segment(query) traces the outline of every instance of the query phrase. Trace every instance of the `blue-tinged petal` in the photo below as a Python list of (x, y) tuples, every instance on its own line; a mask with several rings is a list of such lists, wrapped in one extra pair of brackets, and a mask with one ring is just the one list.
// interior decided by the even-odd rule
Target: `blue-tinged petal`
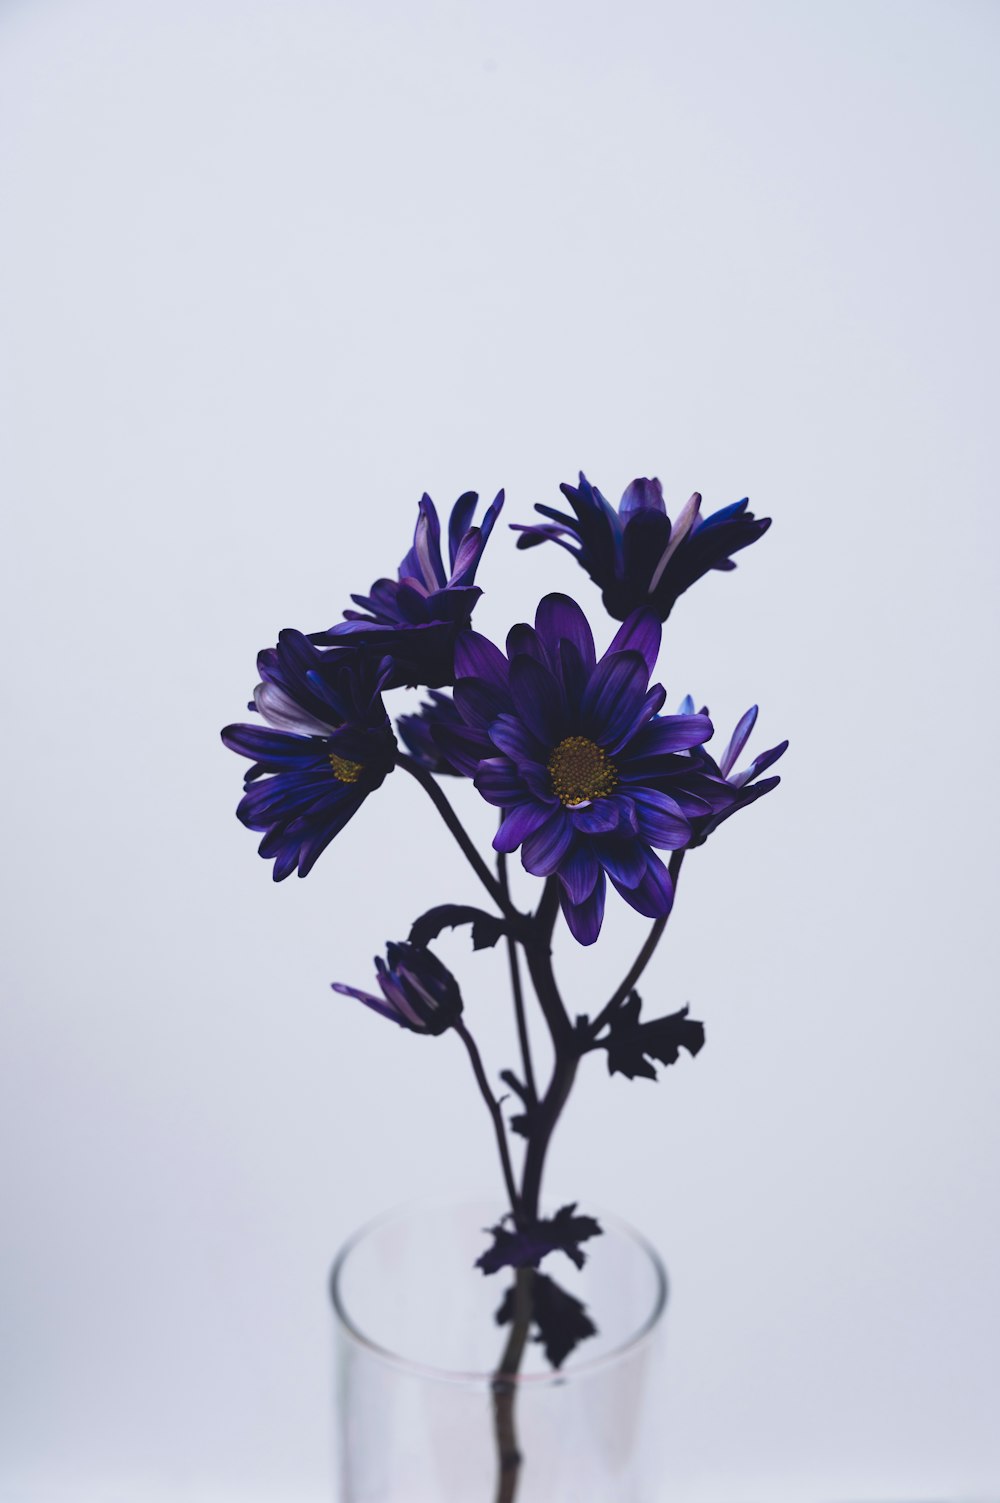
[(591, 627), (582, 609), (572, 598), (560, 593), (551, 593), (543, 598), (537, 608), (535, 620), (536, 631), (545, 649), (548, 665), (556, 673), (560, 666), (559, 643), (564, 640), (573, 644), (589, 673), (596, 666), (596, 653)]
[(679, 707), (679, 713), (683, 715), (692, 715), (695, 711), (695, 703), (691, 695), (687, 694), (682, 701)]
[(604, 657), (595, 669), (583, 698), (581, 708), (582, 732), (603, 746), (611, 745), (632, 721), (644, 698), (648, 682), (648, 672), (645, 661), (637, 652), (626, 652)]
[(553, 746), (568, 734), (565, 700), (562, 685), (547, 667), (529, 657), (516, 657), (510, 665), (510, 686), (513, 703), (518, 716), (543, 745)]
[(684, 817), (675, 800), (666, 794), (650, 788), (636, 788), (632, 793), (638, 817), (639, 833), (653, 846), (671, 850), (684, 848), (691, 840), (692, 830), (688, 821)]
[(507, 661), (502, 652), (488, 639), (476, 632), (466, 631), (458, 637), (455, 647), (455, 674), (458, 679), (471, 677), (483, 680), (506, 693), (509, 679), (509, 669)]
[(592, 892), (581, 904), (573, 904), (563, 887), (561, 894), (561, 907), (570, 932), (579, 943), (589, 946), (597, 940), (601, 929), (604, 914), (606, 894), (606, 880), (602, 871)]
[(572, 904), (578, 905), (584, 902), (593, 891), (601, 875), (601, 869), (589, 843), (584, 841), (576, 841), (560, 865), (558, 873), (564, 889)]
[(733, 732), (726, 749), (719, 762), (720, 770), (724, 777), (728, 777), (751, 733), (758, 715), (758, 705), (753, 705), (744, 713)]
[(552, 816), (552, 809), (533, 803), (522, 803), (507, 811), (493, 841), (493, 848), (499, 852), (511, 853), (537, 832)]
[(553, 874), (566, 854), (573, 840), (573, 827), (565, 809), (558, 805), (547, 817), (545, 823), (525, 840), (522, 850), (522, 864), (533, 875), (545, 877)]
[(655, 670), (661, 644), (662, 628), (660, 620), (650, 609), (639, 609), (631, 613), (623, 623), (609, 647), (605, 656), (621, 652), (638, 652), (643, 658), (647, 667), (647, 679)]

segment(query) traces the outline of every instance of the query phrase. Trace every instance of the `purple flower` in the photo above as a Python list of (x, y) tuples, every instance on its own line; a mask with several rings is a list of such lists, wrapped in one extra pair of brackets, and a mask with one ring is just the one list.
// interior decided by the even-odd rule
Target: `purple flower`
[[(661, 626), (651, 611), (637, 611), (627, 619), (599, 663), (590, 628), (580, 607), (568, 597), (552, 593), (539, 603), (535, 626), (515, 625), (507, 640), (508, 657), (479, 634), (468, 632), (457, 646), (454, 703), (465, 725), (435, 728), (434, 736), (452, 764), (473, 777), (482, 796), (503, 812), (493, 847), (507, 853), (521, 847), (524, 868), (537, 876), (559, 875), (563, 910), (571, 931), (582, 944), (594, 943), (601, 929), (608, 877), (632, 908), (652, 918), (668, 914), (673, 894), (669, 872), (653, 849), (680, 849), (691, 841), (693, 817), (710, 815), (730, 795), (705, 777), (687, 752), (713, 734), (710, 720), (704, 715), (659, 716), (665, 691), (648, 685), (660, 645)], [(696, 793), (686, 785), (690, 778), (703, 785)]]
[[(690, 755), (692, 763), (697, 764), (708, 783), (725, 785), (727, 801), (708, 814), (692, 819), (693, 833), (692, 846), (701, 845), (720, 824), (738, 810), (748, 806), (780, 783), (781, 777), (776, 774), (757, 783), (756, 778), (783, 755), (789, 744), (787, 739), (759, 755), (738, 773), (733, 769), (754, 727), (759, 708), (754, 704), (740, 719), (719, 762), (715, 762), (704, 745), (693, 749)], [(694, 706), (692, 698), (688, 695), (680, 707), (682, 714), (692, 713)], [(696, 789), (704, 786), (695, 781), (692, 786)]]
[(268, 725), (231, 724), (221, 732), (225, 746), (255, 762), (245, 777), (245, 794), (237, 809), (238, 818), (251, 829), (265, 832), (258, 853), (274, 861), (273, 880), (281, 881), (297, 868), (300, 877), (305, 877), (325, 848), (395, 765), (396, 743), (380, 697), (388, 669), (352, 649), (322, 651), (296, 630), (282, 631), (278, 644), (257, 657), (261, 681), (254, 692), (254, 705)]
[(393, 665), (387, 687), (406, 685), (442, 686), (453, 683), (453, 658), (456, 636), (470, 625), (472, 611), (482, 592), (474, 583), (476, 570), (504, 500), (500, 491), (478, 527), (471, 526), (478, 498), (474, 491), (463, 494), (452, 509), (448, 532), (449, 573), (442, 559), (440, 521), (434, 504), (426, 493), (420, 501), (413, 545), (400, 565), (398, 580), (379, 579), (372, 585), (369, 595), (351, 595), (362, 611), (344, 611), (345, 621), (311, 637), (319, 645), (342, 645), (347, 640), (390, 657)]
[(602, 590), (605, 607), (615, 619), (624, 620), (635, 608), (650, 607), (662, 622), (666, 620), (680, 594), (710, 570), (735, 569), (731, 555), (757, 540), (770, 526), (770, 518), (756, 518), (747, 508), (746, 498), (704, 518), (700, 516), (701, 495), (695, 492), (672, 524), (667, 515), (660, 480), (637, 478), (625, 490), (617, 511), (581, 472), (578, 489), (565, 484), (560, 487), (572, 509), (572, 516), (539, 503), (534, 509), (551, 520), (543, 524), (513, 526), (521, 535), (517, 547), (524, 549), (552, 540), (570, 552)]
[(409, 943), (388, 943), (387, 950), (388, 964), (379, 957), (375, 957), (376, 977), (382, 993), (381, 998), (341, 983), (333, 983), (333, 989), (341, 994), (355, 998), (385, 1017), (412, 1031), (432, 1035), (441, 1034), (457, 1020), (463, 1009), (461, 994), (454, 976), (429, 949)]
[(462, 725), (461, 718), (450, 696), (432, 688), (427, 701), (421, 704), (419, 712), (397, 717), (396, 725), (398, 732), (414, 759), (424, 768), (438, 775), (461, 775), (459, 769), (453, 766), (435, 739), (435, 729), (439, 727), (454, 728)]

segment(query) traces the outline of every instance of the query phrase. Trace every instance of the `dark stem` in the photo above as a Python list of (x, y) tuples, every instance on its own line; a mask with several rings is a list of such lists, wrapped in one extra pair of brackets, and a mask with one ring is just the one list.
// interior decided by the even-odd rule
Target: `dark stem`
[(493, 1121), (506, 1188), (516, 1224), (521, 1222), (521, 1207), (509, 1153), (505, 1126), (499, 1104), (490, 1087), (478, 1048), (471, 1034), (459, 1018), (452, 1026), (463, 1042), (469, 1054), (476, 1080)]
[[(539, 1001), (551, 1031), (555, 1057), (552, 1073), (547, 1090), (532, 1115), (521, 1190), (521, 1202), (525, 1217), (530, 1222), (539, 1218), (542, 1177), (546, 1156), (553, 1132), (570, 1093), (578, 1066), (581, 1052), (581, 1041), (571, 1025), (561, 998), (552, 968), (550, 944), (539, 945), (527, 951), (529, 968)], [(547, 912), (544, 897), (535, 922)], [(550, 920), (546, 919), (549, 937), (555, 917), (554, 909)]]
[[(658, 945), (667, 925), (669, 913), (655, 921), (646, 940), (629, 971), (609, 1001), (588, 1028), (588, 1036), (593, 1040), (633, 989), (643, 973)], [(685, 850), (673, 851), (669, 864), (669, 872), (675, 891), (684, 857)]]
[(516, 1275), (514, 1316), (509, 1337), (492, 1382), (494, 1422), (498, 1459), (496, 1503), (514, 1503), (523, 1459), (517, 1440), (515, 1413), (517, 1386), (516, 1379), (522, 1361), (531, 1322), (534, 1270), (526, 1268), (518, 1270)]
[[(512, 992), (527, 1095), (526, 1104), (533, 1105), (537, 1100), (537, 1091), (533, 1068), (530, 1041), (528, 1030), (517, 944), (513, 936), (507, 933), (506, 940)], [(498, 877), (505, 897), (510, 904), (510, 892), (507, 871), (507, 857), (502, 852), (498, 857)]]
[(396, 762), (416, 779), (426, 791), (474, 870), (496, 904), (509, 919), (518, 917), (502, 887), (490, 871), (433, 775), (404, 753), (397, 753)]

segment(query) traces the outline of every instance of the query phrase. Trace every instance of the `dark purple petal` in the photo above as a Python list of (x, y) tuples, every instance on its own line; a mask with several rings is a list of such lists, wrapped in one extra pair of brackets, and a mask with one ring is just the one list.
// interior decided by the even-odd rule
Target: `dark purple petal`
[(609, 836), (595, 843), (596, 854), (606, 872), (620, 889), (634, 887), (643, 879), (646, 869), (646, 848), (636, 839), (615, 839)]
[(742, 787), (755, 778), (768, 767), (774, 764), (787, 750), (789, 743), (787, 739), (761, 754), (753, 760), (749, 767), (732, 779), (734, 787)]
[(644, 659), (637, 653), (629, 652), (604, 657), (597, 666), (590, 680), (581, 705), (583, 731), (604, 747), (613, 744), (635, 715), (644, 698), (648, 681), (648, 672)]
[(519, 623), (512, 627), (508, 633), (506, 641), (507, 656), (512, 662), (516, 656), (524, 656), (532, 658), (539, 662), (545, 662), (545, 654), (534, 628), (526, 623)]
[(655, 847), (670, 849), (681, 849), (689, 843), (692, 833), (690, 824), (684, 817), (675, 801), (668, 795), (650, 788), (633, 789), (633, 797), (638, 816), (640, 835)]
[(592, 892), (581, 904), (573, 904), (564, 888), (561, 891), (561, 906), (568, 928), (573, 936), (580, 944), (588, 946), (594, 943), (598, 938), (603, 920), (606, 896), (606, 880), (602, 871)]
[(454, 573), (455, 561), (460, 544), (471, 527), (478, 499), (477, 492), (470, 491), (462, 494), (455, 503), (452, 509), (449, 521), (449, 559), (452, 573)]
[(529, 657), (516, 657), (510, 665), (510, 688), (515, 711), (523, 722), (542, 744), (551, 747), (558, 743), (567, 733), (566, 710), (562, 685), (546, 666)]
[(382, 1016), (394, 1022), (400, 1026), (404, 1026), (396, 1011), (383, 999), (377, 998), (371, 994), (344, 984), (335, 982), (331, 984), (334, 991), (342, 995), (354, 998)]
[(459, 636), (455, 645), (455, 675), (457, 679), (471, 677), (485, 681), (501, 692), (506, 693), (509, 679), (509, 670), (507, 660), (497, 647), (485, 637), (476, 632), (466, 631)]
[(566, 894), (574, 905), (582, 904), (592, 893), (601, 874), (601, 868), (589, 843), (582, 841), (577, 841), (559, 866), (559, 876)]
[(647, 869), (641, 881), (633, 887), (627, 888), (615, 881), (615, 886), (626, 902), (638, 912), (649, 918), (660, 918), (668, 915), (673, 904), (673, 886), (667, 866), (651, 851), (646, 850), (645, 855)]
[(658, 479), (637, 478), (627, 486), (619, 504), (619, 515), (623, 521), (630, 517), (637, 511), (650, 509), (666, 514), (661, 483)]
[(570, 814), (574, 827), (580, 834), (591, 836), (608, 834), (619, 828), (623, 820), (623, 813), (620, 802), (612, 797), (604, 797), (584, 806), (578, 806), (571, 809)]
[(558, 805), (547, 817), (545, 822), (525, 840), (522, 850), (522, 862), (526, 870), (534, 875), (544, 877), (551, 876), (565, 856), (573, 840), (573, 827), (565, 809)]
[(526, 792), (525, 784), (515, 764), (505, 757), (491, 757), (480, 762), (474, 778), (476, 788), (488, 802), (497, 806), (510, 805), (524, 801)]
[(523, 803), (507, 810), (493, 841), (493, 848), (499, 852), (510, 853), (517, 849), (528, 837), (533, 836), (553, 816), (553, 809), (533, 803)]
[(648, 669), (647, 679), (655, 670), (661, 644), (662, 628), (659, 618), (650, 609), (640, 609), (631, 613), (617, 632), (605, 655), (629, 651), (637, 652), (643, 657)]
[(596, 652), (590, 625), (580, 606), (569, 596), (553, 592), (542, 599), (536, 611), (535, 626), (538, 635), (545, 647), (550, 667), (557, 672), (559, 665), (558, 643), (563, 640), (573, 644), (589, 672), (596, 666)]
[(713, 734), (713, 724), (705, 715), (669, 715), (658, 717), (638, 732), (628, 747), (628, 758), (648, 758), (688, 750), (709, 740)]
[(733, 732), (727, 747), (719, 762), (720, 771), (724, 777), (728, 777), (752, 730), (758, 715), (758, 707), (754, 705), (744, 713)]
[(515, 715), (501, 715), (489, 728), (490, 739), (498, 750), (513, 759), (520, 767), (529, 762), (545, 766), (549, 752)]

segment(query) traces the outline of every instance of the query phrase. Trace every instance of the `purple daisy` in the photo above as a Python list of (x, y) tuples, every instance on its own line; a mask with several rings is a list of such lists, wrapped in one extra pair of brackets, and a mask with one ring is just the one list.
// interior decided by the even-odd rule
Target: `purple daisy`
[(770, 518), (755, 518), (745, 498), (706, 517), (700, 516), (701, 496), (695, 492), (672, 524), (666, 512), (660, 480), (637, 478), (626, 489), (616, 510), (581, 471), (578, 489), (564, 483), (560, 488), (572, 508), (572, 516), (539, 503), (535, 509), (551, 521), (529, 526), (514, 524), (521, 550), (552, 540), (570, 552), (602, 590), (605, 607), (615, 619), (624, 620), (635, 608), (648, 607), (665, 621), (681, 593), (710, 570), (734, 570), (731, 555), (757, 540), (770, 526)]
[(409, 943), (388, 943), (387, 950), (388, 965), (380, 956), (375, 958), (376, 978), (382, 994), (382, 998), (342, 983), (332, 983), (334, 991), (358, 1000), (381, 1015), (412, 1031), (432, 1035), (440, 1034), (455, 1023), (463, 1009), (462, 997), (455, 977), (429, 949)]
[[(603, 920), (607, 877), (633, 908), (654, 919), (668, 914), (674, 896), (669, 872), (654, 850), (684, 848), (692, 839), (692, 818), (710, 815), (730, 797), (720, 784), (716, 794), (687, 752), (710, 738), (713, 726), (705, 714), (660, 715), (665, 690), (648, 684), (659, 652), (661, 625), (651, 610), (632, 612), (599, 662), (590, 628), (581, 608), (568, 597), (553, 593), (540, 601), (534, 627), (515, 625), (507, 640), (507, 657), (481, 635), (469, 632), (457, 645), (455, 702), (463, 727), (436, 726), (434, 736), (451, 763), (472, 776), (482, 797), (502, 811), (494, 846), (501, 853), (521, 848), (523, 867), (536, 876), (559, 875), (563, 910), (572, 933), (583, 945), (595, 942)], [(703, 785), (696, 793), (686, 785), (692, 777)]]
[[(757, 781), (761, 773), (778, 761), (790, 744), (787, 739), (759, 755), (738, 773), (733, 770), (754, 727), (758, 714), (758, 707), (754, 705), (741, 717), (720, 759), (717, 763), (703, 745), (693, 749), (690, 755), (692, 763), (698, 767), (707, 785), (724, 785), (728, 793), (728, 801), (712, 812), (692, 820), (693, 831), (692, 846), (701, 845), (724, 820), (740, 809), (747, 807), (779, 784), (782, 779), (777, 775)], [(680, 708), (682, 715), (694, 710), (694, 700), (687, 695)]]
[(453, 506), (448, 529), (448, 570), (442, 556), (440, 523), (435, 505), (426, 493), (420, 501), (413, 545), (401, 563), (398, 580), (378, 579), (367, 595), (351, 595), (361, 611), (345, 610), (345, 621), (311, 637), (317, 645), (342, 645), (347, 641), (374, 650), (379, 657), (390, 656), (393, 665), (386, 687), (409, 685), (441, 686), (453, 683), (454, 642), (459, 633), (469, 627), (473, 609), (482, 592), (474, 583), (477, 567), (504, 501), (500, 490), (478, 527), (471, 525), (479, 496), (473, 492), (464, 493)]
[(255, 762), (245, 777), (245, 794), (237, 809), (238, 818), (251, 829), (265, 832), (258, 851), (265, 859), (274, 859), (273, 879), (280, 882), (297, 868), (300, 877), (306, 876), (320, 854), (391, 771), (395, 762), (396, 742), (380, 696), (390, 669), (353, 650), (321, 651), (298, 631), (284, 630), (276, 647), (262, 651), (257, 660), (261, 677), (252, 702), (268, 725), (235, 724), (221, 731), (224, 745)]
[(416, 762), (429, 771), (439, 775), (461, 775), (460, 771), (450, 763), (435, 738), (435, 728), (444, 726), (453, 728), (461, 726), (462, 720), (450, 696), (432, 688), (417, 712), (397, 717), (396, 726), (399, 734)]

